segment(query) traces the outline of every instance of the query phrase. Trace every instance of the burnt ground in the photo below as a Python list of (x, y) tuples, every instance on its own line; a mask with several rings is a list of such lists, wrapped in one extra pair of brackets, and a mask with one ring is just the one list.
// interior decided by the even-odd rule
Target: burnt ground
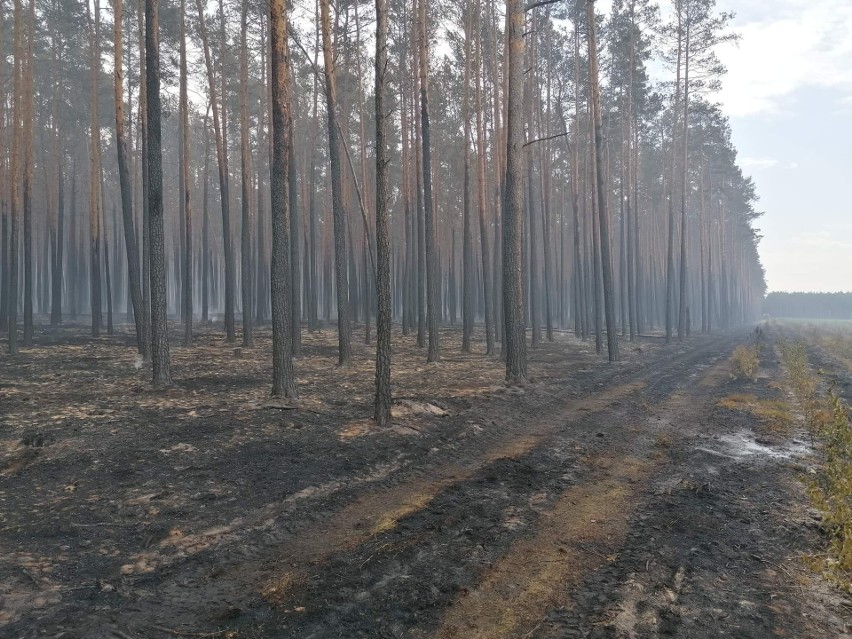
[(394, 393), (400, 401), (394, 428), (379, 432), (370, 423), (373, 369), (371, 347), (359, 343), (352, 368), (337, 369), (334, 332), (304, 336), (304, 356), (297, 361), (300, 401), (293, 407), (269, 401), (269, 330), (259, 329), (254, 350), (233, 349), (214, 327), (201, 327), (195, 347), (173, 349), (174, 387), (154, 391), (127, 335), (91, 339), (83, 326), (37, 332), (37, 347), (0, 361), (0, 637), (299, 637), (848, 637), (851, 604), (807, 568), (806, 556), (824, 552), (826, 544), (799, 477), (816, 463), (811, 441), (794, 412), (782, 419), (762, 408), (783, 405), (789, 397), (770, 332), (762, 348), (761, 371), (756, 381), (733, 380), (727, 358), (735, 346), (750, 340), (750, 330), (693, 338), (666, 348), (658, 336), (622, 344), (623, 362), (611, 365), (569, 334), (530, 349), (530, 384), (506, 388), (499, 360), (459, 354), (459, 333), (448, 328), (443, 335), (443, 361), (430, 366), (409, 339), (395, 334)]

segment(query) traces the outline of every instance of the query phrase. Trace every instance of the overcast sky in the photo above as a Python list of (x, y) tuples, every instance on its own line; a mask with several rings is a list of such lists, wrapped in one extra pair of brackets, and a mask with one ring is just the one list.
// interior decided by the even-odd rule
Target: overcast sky
[(757, 223), (764, 237), (759, 247), (770, 290), (852, 291), (852, 76), (852, 0), (718, 0), (718, 8), (737, 12), (733, 27), (743, 36), (739, 46), (719, 52), (728, 69), (720, 99), (731, 119), (734, 141), (743, 171), (754, 178), (760, 199), (756, 208), (766, 213)]

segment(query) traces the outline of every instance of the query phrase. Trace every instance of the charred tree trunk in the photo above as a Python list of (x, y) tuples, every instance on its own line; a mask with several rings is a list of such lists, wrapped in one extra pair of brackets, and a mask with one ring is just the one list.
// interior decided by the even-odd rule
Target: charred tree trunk
[(463, 169), (463, 229), (462, 236), (463, 248), (462, 317), (463, 323), (462, 352), (470, 352), (474, 320), (473, 301), (473, 256), (471, 220), (472, 195), (471, 190), (471, 168), (470, 147), (471, 143), (470, 100), (471, 48), (472, 30), (472, 0), (465, 0), (465, 64), (463, 94), (463, 126), (464, 130)]
[(438, 360), (440, 346), (438, 328), (440, 317), (440, 281), (438, 276), (433, 196), (432, 188), (431, 137), (428, 91), (428, 32), (426, 4), (428, 0), (419, 0), (420, 30), (419, 54), (420, 62), (420, 83), (422, 150), (422, 157), (425, 249), (426, 267), (426, 302), (427, 322), (429, 335), (427, 361), (434, 362)]
[(241, 180), (241, 275), (242, 321), (243, 332), (242, 347), (253, 348), (252, 322), (251, 275), (251, 197), (252, 193), (251, 180), (251, 165), (249, 145), (248, 102), (248, 63), (247, 54), (248, 0), (241, 1), (240, 57), (240, 136)]
[(389, 193), (388, 169), (390, 162), (388, 150), (385, 98), (386, 75), (388, 71), (387, 38), (387, 21), (388, 17), (387, 0), (376, 0), (376, 36), (375, 75), (376, 157), (376, 225), (377, 275), (376, 287), (378, 307), (376, 330), (377, 341), (376, 360), (376, 387), (374, 417), (379, 426), (388, 426), (391, 420), (391, 303), (390, 280)]
[(603, 286), (603, 291), (607, 337), (607, 346), (609, 361), (617, 361), (619, 357), (614, 304), (615, 289), (614, 289), (609, 220), (605, 190), (605, 178), (602, 137), (602, 123), (598, 67), (594, 0), (587, 0), (587, 20), (591, 94), (594, 123), (594, 143), (597, 193)]
[(270, 0), (269, 38), (271, 49), (271, 111), (272, 157), (270, 172), (272, 231), (271, 286), (273, 348), (273, 372), (272, 395), (287, 398), (297, 398), (293, 369), (290, 322), (291, 314), (288, 306), (290, 301), (289, 244), (289, 229), (288, 172), (290, 136), (290, 109), (289, 100), (290, 82), (287, 40), (287, 25), (284, 0)]
[(125, 124), (123, 89), (123, 0), (113, 0), (114, 24), (114, 92), (116, 135), (116, 141), (124, 239), (128, 266), (128, 283), (137, 337), (137, 348), (144, 359), (148, 359), (148, 346), (146, 332), (144, 328), (143, 301), (140, 278), (139, 250), (134, 223), (132, 189), (128, 158), (128, 148)]
[(33, 255), (33, 192), (32, 187), (33, 173), (33, 45), (35, 22), (34, 0), (29, 0), (29, 5), (26, 32), (27, 40), (23, 70), (23, 142), (23, 184), (24, 246), (24, 298), (23, 303), (24, 319), (23, 346), (31, 346), (33, 342), (33, 296), (34, 292)]
[(160, 69), (159, 62), (159, 0), (145, 0), (145, 41), (148, 135), (147, 143), (149, 176), (148, 189), (151, 277), (151, 353), (153, 369), (153, 382), (155, 386), (171, 385), (170, 359), (168, 335), (166, 275), (164, 240), (161, 135)]
[(340, 147), (342, 143), (338, 123), (334, 60), (332, 50), (329, 0), (320, 0), (323, 51), (327, 109), (329, 148), (331, 167), (332, 199), (332, 209), (334, 232), (334, 260), (337, 297), (339, 366), (348, 366), (351, 361), (351, 333), (349, 299), (348, 300), (349, 285), (346, 260), (346, 223), (343, 205)]
[[(490, 356), (495, 353), (494, 338), (494, 320), (492, 296), (493, 288), (492, 267), (486, 216), (486, 171), (485, 136), (483, 120), (482, 79), (484, 72), (481, 68), (481, 39), (477, 37), (476, 42), (474, 67), (476, 74), (475, 100), (476, 104), (477, 150), (478, 210), (479, 222), (482, 270), (484, 315), (485, 319), (486, 355)], [(481, 15), (481, 2), (478, 1), (476, 15)]]
[(14, 24), (13, 49), (14, 53), (12, 107), (13, 116), (10, 167), (10, 184), (11, 216), (9, 243), (8, 329), (8, 353), (13, 354), (18, 353), (17, 316), (18, 311), (19, 257), (19, 220), (21, 212), (19, 180), (20, 176), (19, 158), (21, 138), (21, 98), (22, 36), (23, 22), (21, 0), (14, 0)]
[(181, 204), (181, 218), (179, 222), (182, 226), (184, 242), (183, 248), (182, 281), (182, 311), (184, 323), (183, 346), (189, 346), (192, 342), (193, 318), (192, 289), (192, 234), (191, 189), (189, 164), (190, 160), (189, 109), (188, 102), (186, 37), (185, 18), (186, 13), (185, 0), (180, 1), (180, 35), (179, 56), (180, 72), (179, 84), (180, 140), (179, 185)]
[(295, 137), (294, 122), (292, 114), (288, 125), (290, 130), (290, 140), (288, 164), (288, 196), (290, 212), (290, 262), (291, 284), (291, 348), (293, 357), (299, 357), (301, 353), (301, 276), (300, 253), (300, 231), (302, 223), (298, 199), (295, 147)]
[(98, 112), (98, 77), (100, 73), (100, 48), (99, 44), (100, 10), (99, 0), (95, 0), (93, 18), (88, 3), (90, 36), (91, 73), (90, 92), (91, 117), (90, 126), (90, 174), (89, 211), (90, 233), (90, 288), (91, 332), (94, 337), (99, 336), (102, 324), (101, 264), (100, 209), (101, 204), (100, 191), (100, 128)]
[(519, 384), (527, 379), (527, 367), (523, 299), (522, 266), (523, 211), (524, 199), (523, 179), (524, 127), (523, 117), (524, 91), (524, 11), (522, 0), (506, 0), (506, 22), (508, 53), (507, 80), (508, 80), (505, 190), (503, 224), (503, 275), (504, 331), (507, 381)]
[(222, 216), (225, 277), (225, 299), (224, 320), (227, 340), (231, 342), (235, 341), (234, 298), (235, 278), (234, 260), (230, 225), (230, 205), (227, 151), (224, 128), (225, 113), (224, 96), (222, 108), (220, 113), (217, 90), (204, 15), (202, 0), (196, 0), (196, 6), (199, 18), (199, 26), (208, 80), (208, 87), (213, 118), (220, 188), (220, 197)]

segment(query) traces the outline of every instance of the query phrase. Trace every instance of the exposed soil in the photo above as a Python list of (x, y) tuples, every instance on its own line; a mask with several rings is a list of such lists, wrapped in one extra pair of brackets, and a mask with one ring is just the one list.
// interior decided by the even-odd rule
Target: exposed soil
[(782, 409), (788, 397), (770, 333), (762, 347), (761, 374), (756, 381), (733, 380), (726, 359), (736, 345), (750, 340), (750, 331), (690, 338), (685, 344), (666, 347), (658, 336), (622, 344), (623, 362), (611, 365), (569, 334), (530, 349), (530, 384), (506, 388), (500, 360), (459, 354), (459, 333), (445, 330), (442, 362), (429, 366), (409, 336), (394, 335), (395, 426), (380, 432), (371, 423), (373, 347), (357, 345), (353, 367), (338, 369), (333, 332), (304, 336), (304, 356), (297, 361), (300, 399), (295, 407), (269, 401), (269, 332), (257, 330), (255, 350), (236, 349), (208, 326), (191, 349), (173, 346), (173, 388), (154, 391), (127, 335), (92, 340), (81, 326), (37, 333), (37, 347), (0, 361), (0, 637), (346, 637), (849, 637), (850, 602), (809, 570), (802, 556), (824, 552), (825, 542), (798, 477), (814, 463), (812, 446), (795, 413)]

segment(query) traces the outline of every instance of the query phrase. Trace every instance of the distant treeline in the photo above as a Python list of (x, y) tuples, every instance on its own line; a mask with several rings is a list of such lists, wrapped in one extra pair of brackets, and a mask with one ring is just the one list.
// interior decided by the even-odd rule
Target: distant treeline
[(784, 317), (818, 319), (852, 319), (852, 292), (822, 293), (790, 292), (771, 292), (765, 298), (763, 307), (764, 313), (774, 317)]

